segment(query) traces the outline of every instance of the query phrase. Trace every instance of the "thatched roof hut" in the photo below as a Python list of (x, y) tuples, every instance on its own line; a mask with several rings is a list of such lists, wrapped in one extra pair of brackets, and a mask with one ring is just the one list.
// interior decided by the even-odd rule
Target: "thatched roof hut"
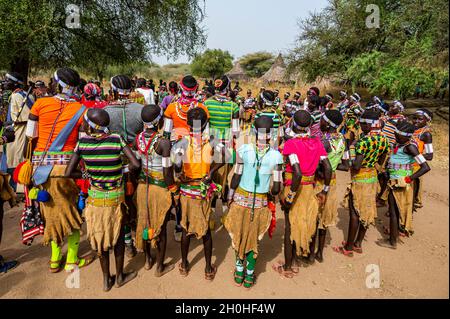
[(267, 83), (275, 83), (273, 82), (286, 83), (291, 82), (291, 79), (289, 79), (286, 73), (286, 66), (284, 62), (283, 58), (281, 54), (278, 55), (278, 56), (271, 67), (260, 79), (262, 82)]
[(248, 75), (245, 72), (243, 68), (239, 62), (236, 62), (231, 70), (227, 73), (225, 74), (232, 80), (238, 80), (236, 81), (244, 80), (244, 81), (250, 79)]

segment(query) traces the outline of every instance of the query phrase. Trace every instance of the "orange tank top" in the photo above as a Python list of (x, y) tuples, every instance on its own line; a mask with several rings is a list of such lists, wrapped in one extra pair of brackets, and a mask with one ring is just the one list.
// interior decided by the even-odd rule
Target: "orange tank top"
[(185, 137), (189, 140), (189, 144), (186, 151), (186, 158), (183, 164), (184, 175), (188, 178), (193, 179), (201, 179), (210, 172), (210, 168), (212, 160), (212, 147), (208, 141), (202, 143), (202, 145), (195, 145), (191, 137)]
[(423, 154), (425, 144), (421, 139), (422, 134), (426, 132), (430, 132), (432, 130), (427, 126), (420, 128), (414, 132), (413, 137), (416, 143), (420, 154)]

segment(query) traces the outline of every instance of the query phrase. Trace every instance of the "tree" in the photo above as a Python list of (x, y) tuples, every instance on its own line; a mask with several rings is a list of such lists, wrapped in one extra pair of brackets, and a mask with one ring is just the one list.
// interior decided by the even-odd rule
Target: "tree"
[(275, 58), (273, 54), (266, 52), (257, 52), (255, 53), (248, 54), (242, 57), (239, 61), (241, 65), (244, 69), (247, 75), (251, 77), (260, 77), (266, 73), (269, 70), (273, 63)]
[(231, 70), (233, 58), (229, 52), (218, 49), (208, 49), (201, 54), (195, 56), (191, 65), (191, 69), (194, 75), (205, 78), (216, 78)]
[[(323, 11), (311, 13), (307, 18), (299, 21), (300, 33), (297, 39), (297, 46), (290, 53), (288, 60), (288, 72), (299, 72), (304, 75), (308, 81), (314, 81), (318, 77), (332, 77), (353, 85), (367, 86), (371, 92), (384, 93), (403, 98), (412, 95), (417, 84), (421, 85), (425, 93), (431, 93), (438, 82), (448, 75), (448, 14), (449, 4), (447, 0), (412, 1), (407, 0), (330, 0), (328, 6)], [(370, 4), (379, 6), (380, 22), (379, 28), (367, 28), (366, 20), (369, 15), (366, 9)]]
[[(177, 57), (182, 53), (192, 57), (205, 43), (205, 33), (200, 24), (204, 16), (200, 4), (201, 0), (111, 0), (107, 1), (97, 0), (20, 0), (14, 1), (0, 0), (0, 68), (7, 68), (21, 73), (27, 76), (31, 66), (50, 67), (69, 65), (83, 69), (102, 78), (108, 65), (150, 60), (152, 54), (165, 54), (169, 57)], [(74, 22), (79, 16), (80, 27), (73, 28), (72, 17)], [(79, 15), (76, 11), (68, 12), (72, 4), (77, 5)]]

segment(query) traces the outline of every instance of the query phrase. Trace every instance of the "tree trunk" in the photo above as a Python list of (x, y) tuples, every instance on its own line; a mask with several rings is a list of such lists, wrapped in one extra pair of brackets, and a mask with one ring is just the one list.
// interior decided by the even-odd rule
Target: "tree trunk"
[(26, 87), (28, 84), (28, 76), (30, 64), (29, 55), (27, 54), (22, 55), (24, 56), (18, 57), (17, 57), (11, 62), (10, 67), (11, 71), (14, 72), (20, 73), (24, 78), (24, 83)]

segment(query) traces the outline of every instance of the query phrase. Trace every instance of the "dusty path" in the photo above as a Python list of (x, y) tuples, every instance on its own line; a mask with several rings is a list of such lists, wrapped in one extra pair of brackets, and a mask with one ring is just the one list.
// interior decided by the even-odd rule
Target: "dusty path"
[[(300, 274), (293, 279), (284, 279), (272, 271), (271, 264), (282, 259), (282, 234), (284, 226), (284, 217), (279, 212), (277, 228), (271, 240), (266, 234), (261, 243), (261, 256), (257, 263), (256, 272), (259, 276), (257, 285), (250, 291), (232, 285), (234, 255), (227, 232), (222, 229), (213, 235), (214, 245), (213, 260), (219, 269), (215, 280), (211, 283), (204, 281), (204, 262), (201, 242), (192, 239), (190, 257), (192, 270), (187, 278), (182, 278), (176, 270), (161, 278), (155, 278), (152, 270), (146, 272), (143, 268), (144, 261), (142, 254), (126, 262), (126, 268), (139, 270), (138, 278), (120, 289), (114, 288), (108, 293), (102, 293), (102, 277), (98, 261), (80, 272), (80, 288), (68, 289), (65, 284), (67, 273), (51, 274), (47, 271), (50, 249), (41, 245), (40, 238), (29, 248), (20, 243), (19, 217), (21, 212), (18, 208), (5, 212), (5, 231), (0, 253), (8, 259), (16, 258), (21, 262), (20, 266), (7, 274), (0, 274), (0, 298), (212, 298), (449, 298), (449, 193), (448, 170), (434, 169), (425, 178), (424, 208), (414, 218), (415, 236), (404, 241), (396, 251), (379, 247), (375, 243), (377, 239), (382, 237), (382, 225), (388, 221), (385, 216), (386, 208), (379, 209), (377, 227), (369, 228), (364, 245), (365, 254), (350, 258), (334, 253), (331, 248), (341, 242), (347, 229), (348, 212), (340, 207), (338, 225), (332, 229), (325, 251), (325, 262), (300, 269)], [(379, 289), (367, 289), (366, 284), (366, 266), (370, 264), (377, 264), (380, 270), (381, 285)], [(167, 258), (178, 264), (180, 257), (179, 245), (172, 238), (173, 221), (169, 225), (169, 235)], [(348, 178), (347, 174), (339, 173), (338, 177), (339, 199), (343, 196)], [(82, 254), (88, 252), (89, 246), (84, 236), (79, 250)]]

